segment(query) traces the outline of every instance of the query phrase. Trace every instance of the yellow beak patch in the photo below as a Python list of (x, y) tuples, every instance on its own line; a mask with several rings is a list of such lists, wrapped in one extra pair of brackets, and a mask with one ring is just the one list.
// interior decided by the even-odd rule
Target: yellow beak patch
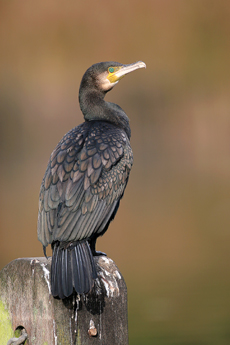
[(122, 66), (116, 67), (118, 66), (114, 67), (112, 66), (108, 68), (108, 74), (107, 79), (111, 82), (109, 83), (114, 83), (120, 80), (123, 76), (119, 77), (115, 74), (122, 68)]

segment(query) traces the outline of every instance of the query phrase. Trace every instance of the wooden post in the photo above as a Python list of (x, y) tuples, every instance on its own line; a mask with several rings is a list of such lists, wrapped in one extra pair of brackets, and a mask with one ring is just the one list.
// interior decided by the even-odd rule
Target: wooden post
[(117, 267), (112, 260), (105, 256), (95, 257), (99, 279), (96, 280), (94, 291), (86, 296), (79, 297), (78, 295), (62, 300), (53, 298), (51, 294), (50, 281), (50, 275), (51, 259), (47, 260), (44, 258), (24, 258), (15, 260), (8, 264), (0, 273), (0, 344), (6, 345), (8, 340), (14, 336), (15, 330), (25, 328), (28, 338), (26, 344), (31, 345), (98, 345), (128, 345), (127, 297), (127, 290), (124, 280)]

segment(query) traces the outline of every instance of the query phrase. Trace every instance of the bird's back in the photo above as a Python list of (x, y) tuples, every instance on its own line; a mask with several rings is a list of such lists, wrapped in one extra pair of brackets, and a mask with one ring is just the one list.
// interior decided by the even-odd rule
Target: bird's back
[(83, 241), (87, 240), (89, 244), (106, 231), (110, 222), (114, 217), (128, 180), (129, 173), (132, 165), (133, 157), (129, 141), (125, 131), (107, 122), (101, 121), (90, 121), (82, 124), (68, 132), (59, 143), (51, 155), (46, 172), (41, 185), (38, 224), (38, 237), (44, 247), (51, 243), (53, 247), (58, 246), (71, 248), (70, 244), (74, 242)]
[(133, 157), (129, 141), (124, 131), (111, 124), (101, 121), (93, 121), (91, 122), (86, 122), (68, 132), (59, 143), (51, 155), (46, 172), (41, 185), (38, 226), (38, 236), (43, 245), (46, 246), (54, 241), (74, 241), (89, 238), (95, 233), (102, 233), (108, 216), (114, 208), (116, 204), (122, 196), (127, 183), (128, 176), (132, 165)]

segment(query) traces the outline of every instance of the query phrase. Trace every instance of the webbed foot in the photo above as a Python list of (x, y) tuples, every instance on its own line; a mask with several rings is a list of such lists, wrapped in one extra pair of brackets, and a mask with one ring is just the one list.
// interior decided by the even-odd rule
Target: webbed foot
[(93, 256), (107, 256), (107, 254), (103, 252), (94, 250), (93, 253), (92, 251)]

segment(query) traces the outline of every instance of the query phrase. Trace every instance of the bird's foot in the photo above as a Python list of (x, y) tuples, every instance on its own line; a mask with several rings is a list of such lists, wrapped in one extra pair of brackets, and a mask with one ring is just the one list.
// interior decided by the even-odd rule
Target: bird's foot
[(95, 256), (107, 256), (107, 254), (103, 252), (99, 251), (96, 251), (96, 250), (92, 253), (94, 257)]

